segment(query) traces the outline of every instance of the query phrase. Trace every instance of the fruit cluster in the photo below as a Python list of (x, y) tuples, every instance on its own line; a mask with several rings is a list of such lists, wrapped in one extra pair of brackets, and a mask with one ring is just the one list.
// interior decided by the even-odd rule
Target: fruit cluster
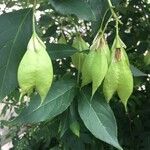
[[(90, 50), (88, 54), (81, 53), (81, 51), (88, 48), (86, 43), (81, 37), (77, 37), (75, 43), (73, 46), (79, 49), (80, 46), (80, 48), (79, 52), (73, 55), (72, 58), (72, 62), (77, 69), (82, 73), (82, 87), (90, 83), (92, 83), (92, 97), (102, 83), (103, 81), (103, 92), (108, 103), (116, 91), (118, 95), (125, 107), (126, 109), (127, 103), (127, 102), (133, 90), (133, 77), (130, 68), (130, 66), (127, 54), (124, 49), (125, 45), (122, 41), (118, 34), (117, 36), (116, 34), (111, 50), (109, 50), (109, 46), (108, 46), (107, 42), (102, 34), (98, 33), (93, 42), (90, 48)], [(78, 45), (79, 46), (74, 46), (74, 45)]]

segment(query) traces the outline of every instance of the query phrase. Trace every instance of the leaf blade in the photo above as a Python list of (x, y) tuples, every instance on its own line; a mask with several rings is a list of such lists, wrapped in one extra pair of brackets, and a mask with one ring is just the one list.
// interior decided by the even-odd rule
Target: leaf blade
[(72, 101), (74, 97), (75, 93), (75, 82), (71, 80), (72, 81), (65, 81), (61, 80), (63, 81), (58, 81), (55, 83), (54, 83), (49, 92), (44, 102), (40, 106), (40, 97), (36, 95), (31, 100), (30, 105), (23, 110), (19, 116), (12, 121), (12, 124), (23, 124), (32, 123), (36, 123), (44, 121), (48, 119), (51, 119), (56, 116), (60, 114), (68, 108)]
[(80, 18), (80, 19), (87, 20), (91, 20), (95, 21), (96, 20), (95, 15), (93, 11), (87, 2), (82, 0), (65, 0), (61, 1), (49, 0), (51, 4), (55, 9), (57, 11), (65, 15), (66, 15), (70, 14), (69, 15), (73, 14)]
[(18, 65), (26, 49), (26, 46), (31, 35), (32, 29), (32, 13), (31, 9), (23, 9), (25, 10), (21, 10), (6, 14), (0, 16), (0, 40), (1, 38), (0, 46), (0, 54), (1, 52), (0, 59), (1, 59), (0, 66), (0, 100), (4, 98), (7, 94), (11, 93), (17, 86), (17, 73)]
[(47, 50), (49, 54), (53, 60), (56, 59), (64, 58), (72, 56), (73, 54), (77, 52), (78, 51), (74, 48), (68, 45), (64, 44), (47, 44)]
[(98, 102), (99, 95), (94, 96), (94, 97), (91, 103), (89, 100), (90, 100), (90, 95), (87, 93), (91, 93), (88, 91), (83, 91), (80, 96), (79, 100), (79, 104), (78, 109), (80, 116), (83, 121), (85, 125), (90, 131), (94, 136), (103, 141), (114, 146), (115, 147), (119, 149), (122, 149), (118, 142), (117, 137), (117, 127), (115, 119), (112, 111), (108, 104), (104, 101), (106, 100), (100, 99)]

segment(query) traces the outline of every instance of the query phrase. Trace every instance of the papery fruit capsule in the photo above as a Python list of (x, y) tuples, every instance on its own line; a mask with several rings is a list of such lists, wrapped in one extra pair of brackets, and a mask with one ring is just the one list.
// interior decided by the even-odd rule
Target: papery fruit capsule
[(86, 57), (83, 64), (82, 71), (81, 69), (82, 75), (82, 86), (81, 84), (82, 87), (92, 82), (91, 67), (95, 56), (95, 52), (93, 51), (91, 51)]
[(112, 47), (111, 65), (110, 63), (110, 65), (104, 81), (103, 90), (106, 99), (109, 103), (109, 101), (112, 97), (116, 90), (118, 94), (118, 95), (122, 102), (125, 106), (125, 109), (127, 104), (128, 99), (130, 96), (133, 90), (133, 79), (132, 74), (130, 69), (128, 57), (123, 47), (123, 45), (119, 36), (116, 36), (114, 43)]
[(104, 45), (107, 44), (107, 43), (103, 41), (102, 36), (97, 36), (94, 40), (89, 52), (88, 57), (87, 55), (83, 64), (82, 71), (82, 86), (83, 86), (91, 82), (92, 82), (92, 97), (96, 91), (101, 84), (105, 76), (108, 69), (108, 66), (110, 54), (108, 45)]
[[(125, 50), (126, 46), (124, 42), (123, 42), (119, 36), (118, 35), (116, 39), (115, 37), (111, 50), (112, 50), (112, 54), (113, 52), (116, 48), (116, 47), (121, 47), (123, 54), (123, 55), (125, 59), (127, 64), (130, 66), (130, 62), (129, 61), (128, 56)], [(117, 45), (118, 45), (119, 46), (117, 46)]]
[(132, 73), (130, 69), (129, 60), (127, 55), (123, 47), (122, 46), (120, 41), (118, 41), (118, 44), (116, 48), (120, 47), (121, 58), (117, 65), (118, 65), (119, 73), (118, 86), (117, 91), (118, 95), (121, 100), (121, 101), (124, 105), (126, 110), (127, 110), (127, 104), (128, 100), (131, 95), (133, 91), (133, 78)]
[(72, 47), (76, 48), (79, 52), (76, 53), (71, 56), (72, 62), (73, 64), (79, 72), (81, 72), (82, 66), (84, 61), (87, 54), (82, 52), (82, 51), (90, 49), (89, 48), (89, 47), (88, 43), (84, 41), (82, 37), (79, 35), (75, 37), (73, 41)]
[(119, 70), (117, 64), (115, 62), (111, 62), (111, 63), (108, 70), (104, 80), (103, 87), (103, 92), (107, 101), (108, 102), (109, 102), (113, 95), (116, 91), (118, 86)]
[(108, 68), (108, 64), (106, 55), (102, 52), (102, 49), (101, 51), (97, 51), (95, 52), (95, 56), (93, 60), (93, 62), (91, 68), (92, 85), (92, 97), (96, 91), (101, 84), (107, 72)]
[(46, 47), (45, 45), (35, 32), (34, 32), (28, 44), (26, 53), (24, 55), (19, 65), (18, 72), (18, 79), (19, 85), (21, 89), (21, 96), (25, 95), (26, 94), (30, 95), (34, 89), (38, 92), (41, 98), (42, 101), (42, 103), (45, 98), (51, 86), (52, 81), (53, 77), (53, 69), (51, 60), (47, 52), (46, 51)]
[(127, 103), (127, 102), (129, 98), (133, 91), (133, 78), (132, 73), (128, 65), (125, 61), (121, 61), (118, 65), (119, 71), (120, 69), (119, 75), (118, 86), (117, 91), (118, 95), (125, 107), (126, 109)]
[(92, 46), (91, 44), (91, 49), (96, 50), (97, 49), (101, 49), (103, 52), (103, 54), (104, 52), (107, 58), (108, 64), (110, 63), (110, 50), (107, 42), (105, 38), (103, 37), (105, 36), (99, 35), (95, 37), (97, 38), (94, 39)]

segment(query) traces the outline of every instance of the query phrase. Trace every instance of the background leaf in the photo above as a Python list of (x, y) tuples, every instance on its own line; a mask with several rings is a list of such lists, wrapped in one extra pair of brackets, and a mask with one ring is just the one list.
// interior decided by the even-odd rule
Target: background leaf
[[(150, 110), (150, 78), (148, 75), (150, 71), (149, 66), (144, 65), (144, 53), (150, 49), (149, 35), (150, 31), (150, 25), (149, 21), (150, 11), (150, 4), (147, 3), (147, 0), (128, 0), (128, 5), (125, 0), (121, 0), (121, 5), (117, 6), (120, 0), (111, 0), (115, 6), (115, 11), (120, 17), (123, 24), (119, 26), (119, 33), (124, 43), (126, 43), (128, 56), (131, 64), (135, 66), (148, 76), (135, 77), (134, 82), (134, 90), (128, 104), (128, 114), (126, 114), (123, 106), (119, 101), (117, 95), (114, 95), (113, 99), (110, 103), (116, 118), (118, 127), (119, 141), (124, 150), (150, 150)], [(10, 149), (21, 150), (31, 150), (38, 149), (43, 150), (55, 148), (70, 150), (117, 150), (112, 146), (98, 139), (90, 133), (83, 123), (83, 121), (79, 118), (77, 110), (75, 108), (75, 113), (77, 116), (77, 120), (80, 125), (80, 138), (73, 134), (69, 127), (72, 120), (70, 108), (67, 109), (68, 115), (62, 114), (51, 120), (47, 120), (37, 124), (31, 124), (26, 126), (25, 134), (22, 134), (20, 139), (20, 131), (25, 129), (18, 125), (14, 126), (16, 127), (9, 126), (9, 122), (14, 116), (13, 110), (19, 115), (24, 106), (24, 104), (18, 106), (18, 101), (19, 93), (17, 88), (9, 94), (7, 99), (5, 99), (0, 103), (5, 104), (5, 106), (2, 111), (0, 124), (1, 128), (5, 128), (9, 129), (8, 136), (12, 141), (14, 147)], [(84, 0), (88, 5), (96, 17), (97, 21), (82, 21), (74, 15), (63, 15), (55, 10), (50, 3), (49, 0), (38, 0), (37, 15), (38, 15), (37, 26), (38, 31), (47, 43), (50, 41), (57, 41), (63, 32), (63, 34), (70, 45), (77, 34), (78, 33), (74, 30), (76, 25), (84, 40), (91, 44), (97, 31), (100, 26), (103, 15), (107, 8), (107, 0)], [(71, 58), (66, 58), (68, 59), (53, 60), (55, 78), (58, 79), (65, 76), (65, 80), (72, 78), (76, 78), (77, 70), (71, 66)], [(5, 14), (10, 11), (15, 11), (19, 8), (23, 8), (27, 7), (27, 0), (0, 0), (0, 3), (3, 3), (0, 12), (1, 13)], [(115, 21), (110, 21), (110, 22), (106, 31), (108, 43), (111, 47), (116, 33), (115, 28)], [(4, 116), (8, 114), (9, 111), (10, 118), (7, 122), (7, 115), (5, 120), (2, 120)], [(0, 43), (5, 37), (10, 36), (8, 31), (5, 36), (1, 36)], [(3, 146), (5, 136), (4, 134), (1, 139), (1, 146)], [(58, 133), (58, 128), (61, 121), (62, 128)], [(1, 61), (8, 59), (3, 55), (1, 57)], [(14, 25), (10, 23), (7, 29), (9, 30)], [(63, 0), (55, 0), (56, 3), (62, 3)], [(5, 21), (4, 24), (1, 30), (2, 31), (7, 24)], [(104, 22), (107, 20), (110, 14), (108, 14)], [(73, 14), (71, 9), (69, 14)], [(3, 20), (0, 20), (0, 24), (2, 24)], [(24, 32), (24, 34), (29, 34), (29, 32)], [(25, 37), (20, 37), (19, 41)], [(15, 55), (20, 55), (20, 53), (15, 53)], [(69, 7), (73, 8), (72, 3)], [(76, 98), (73, 102), (77, 103)], [(32, 3), (34, 0), (28, 0)], [(13, 22), (16, 23), (18, 18)], [(63, 54), (56, 58), (62, 57)], [(8, 83), (12, 83), (10, 79)], [(94, 24), (97, 25), (94, 29)], [(80, 16), (80, 12), (77, 12)], [(26, 49), (23, 49), (24, 53)]]
[(16, 119), (11, 122), (14, 124), (20, 124), (35, 123), (47, 120), (48, 119), (50, 120), (61, 113), (66, 110), (71, 103), (74, 97), (75, 93), (75, 82), (71, 80), (66, 80), (68, 81), (60, 80), (62, 81), (57, 81), (57, 82), (53, 84), (44, 102), (40, 106), (41, 101), (39, 96), (37, 95), (32, 98), (31, 97), (31, 101), (28, 107), (26, 107)]
[(74, 48), (68, 45), (64, 44), (47, 44), (47, 50), (49, 54), (51, 57), (51, 59), (56, 59), (69, 57), (78, 51)]
[(82, 119), (85, 125), (91, 132), (94, 136), (103, 141), (114, 146), (115, 147), (119, 149), (122, 149), (119, 144), (118, 142), (117, 135), (117, 126), (115, 118), (113, 113), (108, 103), (103, 99), (101, 95), (97, 94), (96, 94), (92, 100), (92, 102), (90, 102), (90, 99), (91, 97), (89, 93), (91, 93), (91, 92), (87, 90), (83, 90), (85, 91), (82, 91), (80, 96), (79, 97), (79, 104), (78, 109), (80, 116)]
[(96, 20), (99, 20), (101, 18), (102, 19), (105, 12), (108, 8), (108, 4), (107, 0), (89, 0), (88, 2), (90, 6), (96, 17)]
[(25, 51), (26, 51), (27, 44), (31, 36), (32, 30), (32, 13), (31, 9), (23, 9), (25, 10), (21, 10), (10, 13), (5, 14), (0, 16), (0, 64), (0, 100), (2, 100), (6, 95), (11, 93), (17, 86), (17, 71), (19, 63), (21, 60)]
[(85, 20), (93, 20), (93, 22), (96, 18), (95, 17), (95, 13), (94, 15), (93, 11), (87, 2), (82, 0), (58, 0), (60, 1), (53, 0), (49, 0), (51, 4), (55, 9), (57, 11), (61, 13), (61, 14), (68, 15), (73, 14), (77, 16), (79, 18)]

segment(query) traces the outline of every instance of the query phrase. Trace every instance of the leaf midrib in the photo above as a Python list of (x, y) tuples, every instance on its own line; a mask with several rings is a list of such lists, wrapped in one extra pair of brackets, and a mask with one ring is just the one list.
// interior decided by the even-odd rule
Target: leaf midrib
[[(101, 123), (94, 109), (90, 103), (89, 102), (85, 94), (83, 93), (84, 96), (88, 104), (93, 111), (95, 115), (98, 120), (98, 121), (102, 126), (103, 127), (107, 134), (108, 135), (112, 138), (109, 138), (113, 141), (114, 141), (114, 137), (113, 139), (112, 136), (107, 132), (106, 128), (102, 123), (102, 121)], [(115, 142), (116, 142), (116, 141), (115, 140)]]
[(46, 103), (47, 104), (42, 105), (39, 107), (38, 107), (31, 112), (25, 115), (24, 117), (26, 117), (37, 111), (46, 105), (47, 105), (52, 102), (56, 99), (57, 99), (69, 91), (70, 91), (75, 87), (72, 86), (71, 88), (62, 93), (56, 97), (52, 99), (50, 99), (52, 100)]

